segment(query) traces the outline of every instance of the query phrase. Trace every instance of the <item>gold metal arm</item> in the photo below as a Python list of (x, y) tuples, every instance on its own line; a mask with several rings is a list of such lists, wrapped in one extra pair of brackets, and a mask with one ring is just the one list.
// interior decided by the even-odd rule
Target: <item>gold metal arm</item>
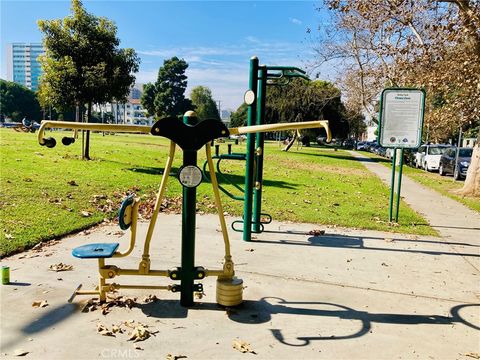
[(38, 141), (40, 145), (45, 145), (44, 132), (45, 128), (58, 128), (78, 130), (85, 130), (100, 131), (115, 132), (138, 133), (142, 133), (149, 134), (151, 128), (150, 126), (136, 125), (108, 124), (86, 123), (73, 122), (59, 121), (55, 121), (43, 120), (39, 129), (38, 134)]
[(303, 122), (289, 123), (284, 123), (270, 124), (260, 125), (246, 126), (234, 128), (230, 128), (229, 131), (231, 135), (235, 135), (252, 133), (263, 132), (268, 132), (288, 130), (296, 129), (317, 128), (324, 127), (327, 133), (327, 142), (331, 142), (331, 133), (328, 120), (318, 120), (314, 121)]
[(149, 225), (144, 245), (144, 249), (141, 262), (140, 261), (139, 268), (140, 272), (144, 273), (148, 273), (150, 270), (150, 261), (149, 254), (150, 244), (153, 233), (162, 202), (166, 188), (172, 165), (174, 158), (175, 150), (177, 145), (172, 141), (170, 141), (169, 153), (167, 159), (160, 185), (156, 200), (154, 209)]

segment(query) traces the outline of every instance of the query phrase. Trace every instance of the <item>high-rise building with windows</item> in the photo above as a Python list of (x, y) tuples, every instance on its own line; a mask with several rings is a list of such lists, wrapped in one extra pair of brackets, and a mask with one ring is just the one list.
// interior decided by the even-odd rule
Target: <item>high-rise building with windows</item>
[(7, 65), (7, 80), (12, 81), (25, 86), (35, 92), (38, 88), (40, 75), (42, 71), (41, 66), (38, 60), (38, 56), (44, 53), (44, 50), (42, 44), (36, 43), (13, 43), (7, 45), (7, 55), (6, 59)]

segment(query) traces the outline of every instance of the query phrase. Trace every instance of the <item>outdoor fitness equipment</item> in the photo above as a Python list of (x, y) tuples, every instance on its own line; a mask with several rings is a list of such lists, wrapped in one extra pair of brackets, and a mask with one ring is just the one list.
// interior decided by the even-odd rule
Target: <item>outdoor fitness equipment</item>
[[(242, 302), (243, 292), (243, 280), (236, 278), (230, 248), (230, 244), (211, 153), (211, 141), (217, 138), (232, 135), (326, 126), (319, 121), (250, 126), (227, 129), (223, 123), (213, 119), (207, 119), (199, 122), (194, 111), (188, 111), (183, 118), (183, 122), (173, 117), (165, 118), (158, 121), (151, 128), (146, 126), (78, 123), (51, 121), (42, 121), (38, 135), (39, 144), (52, 148), (56, 143), (53, 138), (44, 138), (44, 129), (49, 128), (61, 128), (77, 130), (148, 133), (157, 136), (162, 136), (170, 139), (170, 147), (154, 209), (145, 240), (142, 258), (136, 269), (126, 269), (104, 263), (106, 258), (127, 257), (135, 247), (139, 200), (133, 195), (126, 198), (122, 204), (119, 213), (119, 224), (122, 229), (131, 229), (130, 245), (125, 252), (118, 251), (120, 243), (101, 243), (84, 245), (74, 249), (71, 255), (83, 259), (94, 258), (98, 260), (99, 281), (98, 288), (91, 290), (81, 290), (81, 284), (75, 291), (69, 301), (77, 295), (98, 295), (101, 301), (106, 301), (106, 293), (119, 289), (146, 289), (167, 290), (181, 293), (180, 300), (181, 305), (186, 307), (193, 306), (193, 292), (203, 292), (203, 284), (194, 282), (209, 276), (217, 276), (216, 302), (224, 306), (236, 306)], [(182, 233), (181, 266), (172, 269), (152, 270), (149, 252), (151, 239), (166, 187), (177, 145), (183, 149), (183, 165), (178, 172), (178, 178), (182, 186)], [(225, 251), (223, 268), (211, 270), (200, 266), (195, 266), (195, 228), (196, 206), (196, 188), (202, 181), (202, 172), (197, 166), (197, 151), (205, 146), (208, 166), (224, 242)], [(145, 276), (159, 276), (168, 277), (174, 281), (180, 280), (180, 284), (162, 286), (154, 285), (126, 285), (106, 282), (120, 275)]]
[[(234, 225), (243, 223), (243, 241), (251, 241), (252, 233), (262, 233), (265, 225), (272, 221), (272, 216), (261, 212), (262, 200), (263, 174), (264, 144), (264, 132), (248, 133), (247, 138), (246, 153), (231, 153), (230, 149), (227, 154), (219, 154), (217, 149), (213, 158), (217, 160), (217, 172), (223, 180), (242, 192), (244, 196), (238, 196), (219, 185), (219, 189), (232, 199), (244, 201), (243, 219), (232, 222), (232, 230), (242, 232)], [(297, 67), (285, 66), (275, 66), (259, 65), (258, 57), (252, 57), (250, 61), (249, 88), (244, 96), (244, 101), (248, 106), (247, 126), (265, 125), (265, 109), (267, 85), (286, 85), (294, 78), (309, 79), (305, 72)], [(222, 160), (246, 160), (244, 187), (242, 188), (228, 179), (221, 171), (220, 164)], [(327, 142), (331, 142), (331, 134), (327, 121), (320, 121), (321, 127), (325, 128), (327, 135)], [(296, 128), (297, 131), (302, 128)], [(205, 162), (204, 171), (206, 166)]]

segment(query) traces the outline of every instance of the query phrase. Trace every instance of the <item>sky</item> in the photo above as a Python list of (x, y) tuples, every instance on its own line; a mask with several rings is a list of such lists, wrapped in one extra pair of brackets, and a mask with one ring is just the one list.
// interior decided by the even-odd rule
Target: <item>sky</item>
[[(86, 10), (94, 15), (108, 18), (116, 24), (120, 47), (134, 49), (141, 59), (140, 71), (136, 75), (136, 83), (154, 82), (164, 60), (174, 56), (185, 59), (189, 65), (187, 71), (188, 81), (187, 96), (193, 87), (200, 85), (209, 87), (215, 100), (220, 102), (222, 109), (235, 109), (243, 102), (243, 94), (248, 88), (249, 59), (253, 56), (258, 56), (260, 64), (297, 66), (312, 71), (308, 64), (315, 60), (311, 46), (315, 43), (307, 32), (307, 28), (314, 29), (327, 21), (328, 15), (323, 11), (315, 10), (323, 1), (188, 1), (82, 0)], [(6, 79), (5, 49), (8, 42), (41, 42), (43, 36), (38, 29), (37, 20), (62, 18), (70, 14), (70, 0), (45, 1), (0, 0), (1, 77)]]

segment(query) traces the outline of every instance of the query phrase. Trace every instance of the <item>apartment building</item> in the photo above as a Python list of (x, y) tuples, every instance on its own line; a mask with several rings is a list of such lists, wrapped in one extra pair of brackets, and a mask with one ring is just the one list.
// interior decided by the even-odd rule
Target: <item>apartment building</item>
[(38, 43), (12, 43), (7, 45), (6, 63), (7, 65), (7, 80), (23, 85), (34, 91), (38, 90), (40, 76), (42, 72), (40, 64), (38, 60), (39, 55), (43, 54), (44, 50), (42, 44)]

